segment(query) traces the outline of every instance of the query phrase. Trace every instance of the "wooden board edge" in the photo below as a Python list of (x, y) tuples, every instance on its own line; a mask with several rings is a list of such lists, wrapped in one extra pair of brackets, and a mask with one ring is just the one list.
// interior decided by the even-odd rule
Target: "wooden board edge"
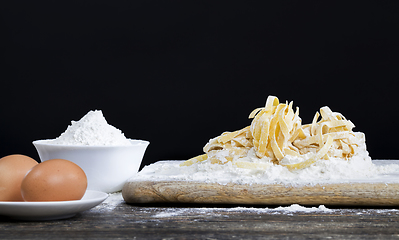
[(187, 203), (210, 204), (240, 204), (263, 205), (288, 205), (292, 204), (309, 205), (363, 206), (399, 206), (399, 183), (332, 183), (309, 185), (300, 185), (296, 186), (280, 184), (270, 184), (266, 185), (260, 184), (235, 184), (231, 183), (227, 184), (181, 181), (130, 181), (125, 184), (122, 190), (122, 196), (127, 203)]

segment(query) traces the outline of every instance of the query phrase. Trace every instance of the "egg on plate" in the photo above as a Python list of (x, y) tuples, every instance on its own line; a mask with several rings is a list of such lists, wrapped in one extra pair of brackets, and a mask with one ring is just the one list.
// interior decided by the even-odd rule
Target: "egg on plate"
[(23, 201), (21, 193), (21, 184), (23, 179), (28, 171), (38, 164), (38, 162), (32, 158), (24, 155), (18, 154), (14, 154), (0, 158), (0, 201)]
[(85, 172), (76, 164), (70, 161), (62, 159), (51, 159), (43, 162), (34, 167), (27, 173), (22, 182), (21, 189), (22, 196), (25, 201), (61, 201), (80, 200), (86, 192), (87, 184), (87, 178)]

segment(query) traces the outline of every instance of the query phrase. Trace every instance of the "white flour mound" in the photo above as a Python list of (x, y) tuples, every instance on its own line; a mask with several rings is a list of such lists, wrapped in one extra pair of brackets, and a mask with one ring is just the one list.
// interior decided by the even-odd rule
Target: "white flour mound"
[(320, 160), (307, 168), (295, 171), (290, 171), (286, 168), (280, 165), (273, 165), (266, 169), (248, 169), (238, 168), (229, 163), (223, 165), (210, 163), (205, 161), (200, 164), (196, 164), (182, 167), (178, 165), (184, 161), (160, 161), (144, 167), (139, 173), (132, 177), (129, 181), (140, 180), (147, 180), (154, 181), (158, 180), (181, 181), (194, 181), (225, 184), (229, 183), (244, 184), (268, 184), (279, 183), (291, 185), (313, 185), (322, 183), (367, 182), (399, 182), (399, 165), (393, 163), (398, 161), (382, 160), (373, 161), (358, 156), (348, 160), (331, 158), (328, 160)]
[(78, 121), (71, 121), (71, 125), (69, 125), (65, 132), (61, 134), (58, 138), (48, 141), (53, 144), (72, 145), (102, 146), (120, 146), (131, 145), (131, 142), (124, 135), (121, 131), (113, 126), (108, 124), (101, 110), (97, 110), (93, 111), (90, 111)]

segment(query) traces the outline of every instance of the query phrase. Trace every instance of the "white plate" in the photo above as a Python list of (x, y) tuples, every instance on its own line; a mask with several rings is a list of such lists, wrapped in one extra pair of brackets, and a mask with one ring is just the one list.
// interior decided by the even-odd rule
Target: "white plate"
[(12, 202), (0, 201), (0, 215), (7, 216), (18, 219), (35, 221), (38, 220), (48, 220), (63, 219), (71, 217), (75, 215), (80, 212), (87, 210), (94, 207), (104, 201), (108, 196), (108, 194), (103, 192), (91, 190), (87, 190), (85, 194), (81, 200), (67, 201), (60, 201), (38, 202)]

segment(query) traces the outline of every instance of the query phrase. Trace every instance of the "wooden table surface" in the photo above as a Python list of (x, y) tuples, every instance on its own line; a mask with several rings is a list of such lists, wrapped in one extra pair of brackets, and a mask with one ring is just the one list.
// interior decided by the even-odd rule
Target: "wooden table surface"
[(121, 193), (113, 194), (103, 203), (89, 210), (80, 213), (70, 219), (35, 222), (13, 220), (6, 217), (0, 217), (0, 239), (244, 239), (321, 239), (325, 238), (342, 239), (399, 239), (399, 208), (340, 208), (316, 206), (312, 209), (310, 205), (303, 210), (288, 211), (293, 207), (263, 206), (179, 205), (129, 205), (122, 200)]

